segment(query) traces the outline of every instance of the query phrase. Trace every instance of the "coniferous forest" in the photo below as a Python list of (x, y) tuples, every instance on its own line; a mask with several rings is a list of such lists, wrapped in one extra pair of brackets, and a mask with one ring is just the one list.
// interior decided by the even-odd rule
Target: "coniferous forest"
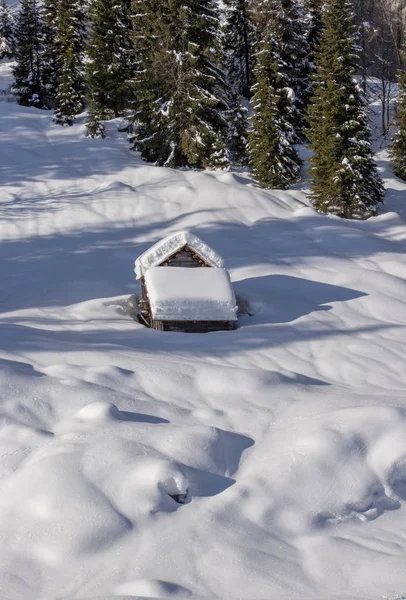
[[(172, 168), (250, 168), (257, 182), (264, 188), (285, 189), (301, 178), (302, 162), (298, 153), (298, 144), (309, 144), (311, 149), (312, 201), (316, 209), (348, 218), (363, 218), (375, 213), (383, 200), (383, 187), (374, 162), (369, 133), (365, 80), (379, 66), (368, 60), (367, 48), (376, 56), (375, 40), (368, 36), (362, 18), (365, 3), (351, 0), (225, 0), (220, 4), (214, 0), (66, 0), (21, 0), (17, 17), (12, 19), (4, 0), (0, 0), (0, 55), (15, 58), (13, 91), (21, 105), (54, 110), (54, 123), (70, 127), (78, 115), (86, 111), (88, 136), (105, 137), (105, 121), (121, 116), (127, 118), (129, 143), (146, 161)], [(406, 81), (402, 68), (401, 36), (397, 35), (397, 44), (391, 46), (392, 55), (399, 58), (396, 70), (384, 76), (393, 81), (398, 76), (400, 87), (397, 115), (398, 133), (393, 141), (392, 154), (396, 174), (406, 179)]]

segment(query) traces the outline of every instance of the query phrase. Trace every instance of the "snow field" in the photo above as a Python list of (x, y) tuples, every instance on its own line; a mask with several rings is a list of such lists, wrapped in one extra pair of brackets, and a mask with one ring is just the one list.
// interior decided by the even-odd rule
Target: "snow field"
[[(390, 189), (387, 213), (365, 222), (348, 222), (318, 215), (306, 204), (305, 185), (286, 192), (263, 192), (245, 174), (164, 170), (141, 164), (111, 122), (106, 140), (86, 140), (82, 121), (68, 130), (52, 126), (50, 114), (4, 102), (0, 106), (0, 432), (0, 596), (6, 600), (46, 600), (137, 597), (154, 598), (207, 598), (222, 600), (302, 600), (394, 598), (405, 592), (406, 423), (405, 418), (406, 233), (402, 200), (406, 185), (392, 178), (384, 163)], [(237, 331), (197, 335), (149, 331), (130, 318), (130, 297), (141, 292), (133, 273), (134, 260), (164, 236), (185, 229), (193, 230), (224, 258), (237, 294), (252, 314), (240, 317)]]

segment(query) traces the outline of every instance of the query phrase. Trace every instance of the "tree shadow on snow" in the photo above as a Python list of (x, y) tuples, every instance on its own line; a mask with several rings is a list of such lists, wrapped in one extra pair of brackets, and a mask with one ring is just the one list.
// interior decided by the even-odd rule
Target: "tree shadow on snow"
[[(246, 299), (250, 308), (255, 323), (286, 323), (294, 321), (301, 317), (317, 311), (327, 311), (334, 308), (327, 303), (336, 302), (343, 302), (366, 296), (363, 292), (343, 287), (291, 276), (281, 275), (267, 275), (242, 280), (235, 283), (234, 287), (239, 297)], [(248, 326), (250, 322), (245, 319), (244, 323)]]
[[(379, 237), (384, 234), (385, 222), (380, 223), (379, 236), (364, 234), (365, 223), (350, 223), (317, 215), (296, 220), (262, 219), (250, 225), (218, 221), (210, 222), (212, 210), (201, 216), (204, 224), (192, 229), (223, 256), (228, 268), (247, 277), (234, 283), (236, 291), (247, 300), (255, 316), (243, 316), (236, 331), (201, 334), (162, 333), (147, 329), (128, 318), (128, 329), (115, 329), (108, 323), (115, 318), (114, 307), (105, 307), (102, 299), (139, 293), (140, 287), (133, 273), (135, 259), (168, 231), (175, 231), (185, 227), (184, 220), (195, 216), (195, 211), (157, 223), (138, 222), (136, 226), (120, 225), (116, 227), (84, 228), (62, 234), (3, 241), (0, 259), (0, 313), (52, 307), (54, 311), (33, 316), (0, 315), (1, 345), (11, 351), (83, 351), (84, 347), (101, 352), (119, 347), (132, 350), (183, 356), (187, 355), (216, 357), (252, 349), (282, 347), (294, 343), (338, 337), (353, 336), (399, 327), (395, 324), (383, 323), (345, 329), (338, 322), (336, 327), (322, 318), (300, 322), (300, 318), (312, 313), (333, 310), (332, 303), (346, 302), (365, 296), (363, 291), (289, 275), (278, 274), (278, 270), (316, 268), (326, 280), (332, 272), (331, 263), (323, 270), (324, 261), (331, 259), (342, 261), (372, 256), (375, 252), (400, 254), (406, 247)], [(84, 319), (87, 323), (86, 331), (79, 331), (80, 320), (74, 315), (63, 320), (65, 307), (95, 299), (104, 311), (91, 330), (92, 308), (87, 307)], [(69, 330), (69, 318), (77, 329)], [(259, 269), (265, 275), (255, 276)], [(59, 329), (61, 321), (65, 324), (63, 330)]]
[[(192, 212), (155, 224), (138, 222), (136, 226), (117, 223), (116, 227), (83, 228), (55, 235), (30, 237), (19, 240), (3, 240), (0, 259), (0, 312), (7, 312), (20, 309), (65, 306), (97, 298), (110, 297), (140, 292), (134, 276), (134, 260), (149, 247), (169, 231), (175, 231), (185, 227), (184, 220), (197, 214)], [(249, 226), (236, 223), (219, 222), (209, 223), (213, 211), (208, 210), (206, 215), (200, 214), (199, 218), (206, 221), (203, 226), (191, 228), (224, 257), (227, 268), (255, 272), (258, 265), (262, 272), (277, 273), (280, 268), (304, 268), (309, 264), (316, 269), (315, 261), (319, 260), (319, 269), (323, 272), (323, 261), (330, 258), (345, 260), (372, 256), (375, 252), (398, 253), (406, 251), (406, 245), (393, 243), (380, 237), (384, 232), (384, 223), (380, 229), (380, 236), (368, 236), (358, 230), (360, 225), (317, 216), (298, 220), (262, 219)], [(327, 302), (340, 301), (347, 293), (337, 286), (321, 288), (327, 285), (314, 282), (307, 285), (296, 278), (282, 280), (275, 275), (273, 280), (250, 278), (235, 284), (238, 291), (266, 293), (265, 286), (270, 284), (269, 296), (302, 293), (307, 301), (319, 306)], [(134, 192), (134, 203), (138, 196)], [(141, 243), (137, 239), (149, 240)], [(313, 299), (308, 298), (314, 292)]]

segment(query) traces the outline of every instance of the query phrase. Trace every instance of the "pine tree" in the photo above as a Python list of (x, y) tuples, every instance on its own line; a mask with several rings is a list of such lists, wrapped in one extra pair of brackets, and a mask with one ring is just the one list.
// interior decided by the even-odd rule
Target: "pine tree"
[(315, 78), (314, 92), (308, 114), (310, 125), (308, 135), (313, 153), (311, 173), (313, 175), (312, 194), (313, 205), (316, 209), (348, 218), (364, 217), (374, 213), (384, 197), (383, 186), (376, 169), (370, 144), (367, 116), (367, 105), (354, 78), (357, 64), (357, 56), (354, 44), (353, 14), (350, 0), (328, 0), (324, 17), (325, 30), (320, 40), (319, 50), (316, 55), (317, 71)]
[(323, 30), (323, 10), (324, 0), (304, 0), (302, 12), (303, 14), (303, 26), (305, 34), (305, 44), (307, 48), (307, 56), (304, 62), (303, 76), (306, 84), (303, 90), (303, 103), (306, 114), (312, 93), (312, 77), (315, 73), (316, 69), (315, 60), (315, 56)]
[(44, 90), (45, 100), (48, 108), (55, 108), (55, 101), (58, 91), (62, 57), (58, 42), (59, 38), (58, 21), (58, 10), (59, 0), (43, 0), (42, 18), (43, 24), (43, 34), (42, 55), (43, 73), (42, 77)]
[(391, 156), (394, 167), (394, 171), (395, 175), (406, 181), (406, 71), (402, 70), (399, 76), (399, 93), (397, 99), (397, 108), (395, 120), (398, 130), (392, 141)]
[(134, 110), (131, 122), (132, 133), (129, 137), (133, 149), (141, 149), (144, 160), (153, 160), (146, 143), (154, 136), (154, 102), (159, 96), (160, 83), (157, 78), (154, 67), (154, 56), (165, 52), (162, 32), (164, 28), (162, 21), (164, 15), (163, 4), (160, 0), (132, 0), (131, 9), (131, 21), (132, 27), (131, 36), (133, 51), (133, 75), (132, 88), (134, 103)]
[[(217, 10), (214, 0), (165, 0), (160, 2), (155, 20), (154, 42), (152, 54), (142, 66), (145, 72), (139, 79), (139, 69), (136, 78), (145, 88), (137, 88), (142, 98), (142, 109), (138, 113), (139, 126), (135, 147), (140, 150), (143, 158), (162, 166), (177, 167), (190, 166), (200, 168), (210, 167), (223, 168), (229, 165), (223, 138), (226, 132), (224, 83), (221, 70), (218, 65), (219, 31), (219, 22)], [(146, 36), (145, 31), (139, 29), (140, 19), (134, 25), (136, 37)]]
[(130, 4), (129, 0), (92, 0), (89, 13), (91, 24), (91, 34), (88, 46), (88, 52), (89, 62), (87, 68), (88, 95), (90, 107), (88, 127), (89, 133), (92, 137), (104, 136), (104, 128), (101, 121), (119, 116), (124, 109), (128, 107), (130, 96), (130, 81), (132, 73), (132, 53), (130, 35)]
[(44, 108), (44, 93), (42, 77), (43, 73), (42, 52), (43, 34), (42, 23), (40, 13), (40, 8), (38, 0), (21, 0), (19, 13), (17, 19), (15, 34), (15, 55), (16, 65), (13, 71), (15, 80), (12, 89), (18, 100), (18, 103), (24, 106), (34, 106), (38, 108)]
[(59, 54), (59, 62), (58, 87), (55, 99), (55, 111), (54, 119), (57, 124), (72, 126), (75, 115), (81, 112), (83, 108), (84, 80), (83, 66), (84, 58), (84, 36), (86, 19), (84, 9), (84, 0), (59, 0), (57, 15), (58, 32), (56, 41)]
[(14, 37), (13, 33), (14, 23), (14, 19), (10, 7), (6, 5), (5, 0), (0, 0), (0, 59), (7, 58), (12, 58), (14, 51)]
[(229, 153), (231, 162), (234, 166), (241, 167), (245, 167), (249, 165), (248, 148), (248, 110), (243, 106), (240, 95), (231, 92), (228, 104), (229, 107), (226, 116), (228, 126), (227, 141), (227, 146)]
[(297, 0), (257, 0), (255, 16), (257, 31), (260, 39), (266, 31), (272, 36), (278, 50), (280, 67), (284, 77), (287, 90), (292, 106), (290, 113), (290, 118), (293, 128), (296, 142), (302, 141), (302, 134), (305, 124), (305, 109), (310, 86), (308, 68), (308, 58), (309, 48), (307, 44), (303, 11)]
[[(326, 0), (303, 0), (303, 8), (304, 26), (306, 46), (307, 46), (309, 57), (309, 62), (314, 63), (315, 52), (317, 51), (320, 39), (324, 29), (323, 22), (323, 6)], [(315, 64), (312, 70), (315, 71)]]
[(277, 51), (277, 45), (271, 35), (265, 31), (263, 39), (259, 42), (254, 73), (256, 82), (253, 87), (254, 95), (252, 101), (254, 111), (249, 147), (250, 158), (254, 176), (263, 187), (285, 189), (299, 178), (301, 163), (293, 144), (294, 133), (290, 118), (291, 104), (286, 88), (286, 81), (281, 68), (281, 61)]
[(225, 69), (227, 73), (227, 79), (233, 92), (246, 98), (250, 98), (253, 79), (252, 71), (253, 67), (253, 48), (255, 40), (255, 30), (251, 12), (251, 8), (249, 0), (225, 0), (224, 5), (224, 23), (222, 29), (222, 37), (223, 49), (225, 60)]
[(223, 24), (221, 32), (221, 38), (225, 77), (227, 88), (226, 103), (228, 108), (225, 116), (228, 124), (227, 139), (227, 146), (232, 164), (241, 167), (248, 165), (248, 132), (247, 109), (243, 107), (243, 98), (250, 99), (253, 80), (253, 49), (255, 41), (255, 29), (251, 14), (251, 0), (225, 0), (223, 14)]

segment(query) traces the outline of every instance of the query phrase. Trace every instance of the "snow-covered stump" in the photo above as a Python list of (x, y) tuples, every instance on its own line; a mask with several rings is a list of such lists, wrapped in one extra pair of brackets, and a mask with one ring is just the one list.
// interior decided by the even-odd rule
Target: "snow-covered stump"
[(139, 304), (139, 322), (160, 331), (205, 332), (234, 329), (237, 321), (237, 303), (228, 272), (224, 268), (223, 259), (211, 248), (201, 240), (189, 232), (183, 231), (172, 235), (159, 242), (137, 259), (135, 272), (142, 285), (142, 294)]

